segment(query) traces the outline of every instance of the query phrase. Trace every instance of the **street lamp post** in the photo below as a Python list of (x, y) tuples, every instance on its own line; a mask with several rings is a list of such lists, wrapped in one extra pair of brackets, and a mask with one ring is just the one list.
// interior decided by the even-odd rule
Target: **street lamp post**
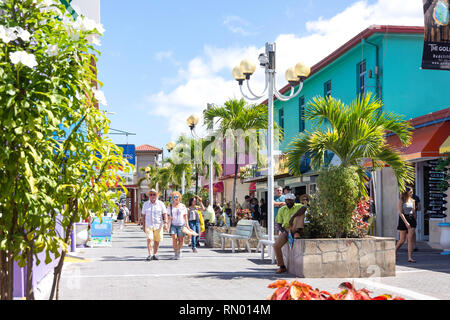
[[(254, 72), (256, 68), (255, 64), (246, 59), (241, 62), (240, 65), (233, 69), (233, 77), (238, 81), (242, 95), (247, 99), (252, 100), (258, 100), (264, 97), (266, 90), (268, 94), (268, 186), (268, 237), (270, 241), (274, 241), (274, 166), (273, 157), (274, 153), (273, 140), (273, 100), (274, 94), (280, 101), (287, 101), (298, 96), (302, 89), (304, 80), (310, 75), (310, 68), (299, 62), (294, 68), (290, 68), (286, 71), (285, 76), (291, 87), (290, 95), (286, 96), (282, 94), (276, 89), (275, 74), (275, 57), (276, 47), (275, 43), (266, 43), (265, 48), (265, 53), (260, 54), (258, 58), (261, 67), (265, 68), (265, 87), (263, 93), (259, 95), (254, 94), (250, 87), (249, 82), (251, 76)], [(244, 80), (247, 82), (247, 87), (251, 97), (245, 94), (242, 87)], [(297, 92), (294, 91), (296, 86), (299, 86)]]
[[(167, 151), (168, 149), (169, 155), (170, 153), (173, 149), (174, 149), (176, 145), (175, 143), (171, 141), (172, 142), (167, 143), (166, 146)], [(166, 200), (166, 190), (165, 192), (165, 202)]]
[[(199, 121), (199, 119), (197, 116), (193, 115), (190, 115), (186, 121), (186, 122), (191, 131), (191, 134), (193, 138), (196, 138), (194, 134), (194, 130)], [(195, 157), (195, 143), (194, 146), (194, 164), (196, 173), (196, 181), (195, 194), (198, 195), (198, 170)]]
[[(209, 202), (212, 206), (213, 204), (213, 164), (212, 147), (209, 161)], [(214, 104), (207, 103), (207, 110), (213, 107)], [(213, 133), (214, 127), (213, 129), (214, 123), (213, 119), (212, 119), (211, 123), (212, 127), (211, 130)]]

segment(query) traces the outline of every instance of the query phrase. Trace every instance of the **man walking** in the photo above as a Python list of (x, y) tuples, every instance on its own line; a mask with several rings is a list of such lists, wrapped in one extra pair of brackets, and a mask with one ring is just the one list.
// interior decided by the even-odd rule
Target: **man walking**
[(154, 188), (149, 191), (149, 200), (145, 202), (142, 209), (143, 221), (143, 228), (147, 236), (147, 242), (148, 254), (147, 261), (154, 260), (159, 260), (156, 255), (159, 247), (159, 244), (163, 237), (163, 229), (168, 232), (168, 223), (167, 210), (163, 202), (157, 199), (158, 193)]
[(295, 202), (295, 196), (292, 194), (285, 195), (286, 206), (283, 206), (279, 211), (275, 222), (281, 232), (275, 242), (273, 247), (279, 268), (275, 273), (283, 273), (287, 271), (287, 269), (284, 263), (281, 247), (289, 240), (289, 232), (295, 240), (303, 237), (304, 222), (306, 209), (307, 207)]

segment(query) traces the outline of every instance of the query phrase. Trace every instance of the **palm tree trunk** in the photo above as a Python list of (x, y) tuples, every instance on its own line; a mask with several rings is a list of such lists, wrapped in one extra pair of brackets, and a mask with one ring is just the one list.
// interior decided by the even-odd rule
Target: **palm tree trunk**
[(235, 169), (234, 176), (233, 193), (232, 212), (232, 225), (234, 226), (236, 222), (236, 196), (237, 180), (238, 168), (238, 164), (237, 160), (238, 158), (238, 154), (236, 151), (235, 156)]

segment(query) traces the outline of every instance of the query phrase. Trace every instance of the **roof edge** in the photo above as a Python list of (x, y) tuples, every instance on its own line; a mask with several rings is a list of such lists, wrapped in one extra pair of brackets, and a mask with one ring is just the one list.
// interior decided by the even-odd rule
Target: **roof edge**
[[(402, 34), (419, 34), (424, 33), (424, 26), (404, 26), (382, 25), (372, 25), (365, 29), (327, 56), (311, 67), (311, 71), (310, 76), (318, 72), (333, 62), (345, 53), (361, 42), (362, 39), (366, 39), (376, 33)], [(290, 90), (290, 85), (286, 84), (279, 92), (283, 94)], [(261, 104), (267, 104), (268, 100), (269, 99), (265, 99)], [(274, 95), (274, 101), (278, 99)]]

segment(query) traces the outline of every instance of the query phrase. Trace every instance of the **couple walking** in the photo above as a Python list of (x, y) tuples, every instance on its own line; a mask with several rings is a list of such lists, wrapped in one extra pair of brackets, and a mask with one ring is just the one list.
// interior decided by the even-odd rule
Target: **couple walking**
[[(193, 236), (193, 251), (196, 252), (195, 247), (198, 241), (198, 233), (196, 233), (189, 227), (188, 216), (188, 211), (185, 205), (181, 203), (181, 195), (178, 191), (173, 192), (172, 197), (173, 201), (168, 210), (163, 202), (157, 199), (159, 193), (154, 189), (149, 190), (149, 200), (144, 203), (142, 210), (142, 214), (144, 218), (144, 223), (143, 228), (147, 236), (147, 242), (148, 254), (147, 261), (154, 260), (158, 260), (157, 253), (159, 245), (163, 238), (163, 232), (170, 232), (173, 241), (174, 257), (177, 260), (181, 258), (181, 250), (183, 243), (185, 233), (192, 234), (197, 234), (197, 238)], [(170, 231), (169, 228), (169, 222), (170, 224)]]

